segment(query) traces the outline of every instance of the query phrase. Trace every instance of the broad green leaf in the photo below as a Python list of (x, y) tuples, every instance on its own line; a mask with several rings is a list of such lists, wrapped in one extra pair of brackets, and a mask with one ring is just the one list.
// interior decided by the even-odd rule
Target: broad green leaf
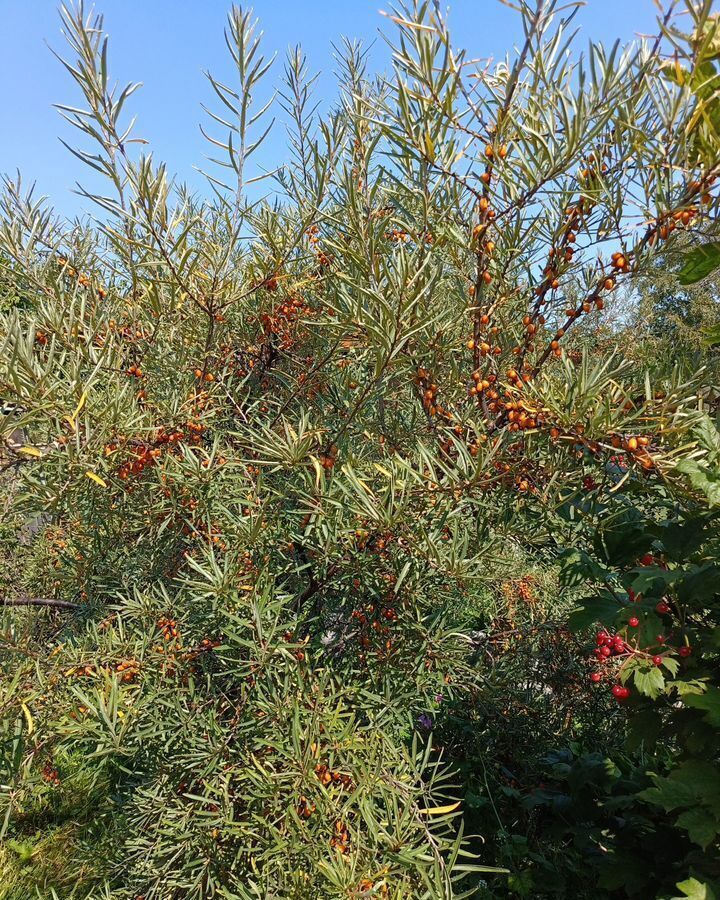
[(613, 623), (622, 607), (618, 603), (611, 595), (601, 595), (593, 597), (586, 598), (569, 614), (568, 625), (572, 631), (581, 631), (597, 623), (609, 625)]
[(566, 587), (575, 587), (588, 580), (606, 581), (609, 576), (609, 571), (598, 563), (587, 553), (583, 550), (574, 548), (563, 552), (559, 557), (560, 572), (559, 577), (560, 584)]
[(711, 505), (716, 505), (720, 504), (720, 472), (715, 472), (697, 461), (698, 460), (683, 460), (676, 466), (676, 470), (688, 476), (691, 484), (695, 489), (704, 494)]
[(720, 728), (720, 689), (715, 687), (710, 687), (705, 693), (688, 695), (684, 699), (685, 704), (692, 708), (704, 711), (706, 713), (705, 720), (709, 724), (716, 728)]
[(685, 261), (683, 267), (678, 275), (679, 283), (685, 286), (697, 283), (720, 266), (720, 242), (714, 242), (697, 247), (685, 255)]
[(677, 883), (676, 886), (683, 894), (683, 898), (673, 898), (673, 900), (716, 900), (716, 895), (712, 888), (707, 884), (702, 882), (692, 877), (684, 881)]
[(665, 679), (660, 668), (651, 663), (649, 666), (644, 665), (633, 670), (633, 679), (635, 687), (640, 693), (653, 699), (657, 698), (665, 690)]
[(697, 806), (692, 809), (685, 811), (677, 818), (677, 825), (688, 831), (690, 839), (704, 849), (711, 843), (720, 831), (720, 824), (715, 816), (706, 808), (702, 806)]

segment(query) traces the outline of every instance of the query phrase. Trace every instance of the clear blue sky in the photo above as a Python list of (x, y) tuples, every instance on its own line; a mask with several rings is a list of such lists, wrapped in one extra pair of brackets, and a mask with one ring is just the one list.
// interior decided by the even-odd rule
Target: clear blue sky
[[(197, 127), (203, 116), (199, 103), (212, 101), (211, 90), (201, 72), (207, 67), (222, 80), (228, 69), (222, 33), (230, 0), (96, 0), (95, 9), (105, 14), (105, 27), (110, 36), (110, 69), (119, 82), (142, 81), (144, 86), (129, 101), (138, 119), (136, 134), (148, 140), (156, 158), (166, 160), (170, 171), (199, 189), (204, 181), (192, 168), (202, 164), (208, 148)], [(65, 150), (57, 137), (75, 141), (75, 135), (51, 106), (57, 102), (76, 104), (79, 98), (69, 76), (47, 47), (64, 51), (55, 0), (0, 0), (3, 45), (0, 51), (0, 173), (13, 173), (18, 167), (26, 181), (36, 181), (40, 192), (48, 195), (58, 210), (70, 216), (88, 208), (87, 202), (72, 193), (76, 181), (90, 183), (85, 167)], [(253, 5), (265, 33), (267, 55), (278, 50), (278, 71), (287, 48), (299, 43), (307, 52), (311, 69), (322, 73), (317, 86), (318, 100), (334, 100), (332, 44), (343, 35), (375, 43), (370, 56), (375, 69), (386, 69), (389, 53), (383, 41), (377, 38), (378, 28), (389, 29), (389, 24), (378, 12), (390, 6), (385, 0), (257, 0)], [(455, 0), (450, 5), (449, 21), (456, 45), (466, 47), (472, 56), (499, 57), (521, 39), (518, 16), (497, 0)], [(652, 0), (588, 0), (578, 19), (586, 39), (612, 41), (654, 31), (656, 11)], [(282, 127), (277, 127), (265, 150), (269, 168), (282, 157)]]

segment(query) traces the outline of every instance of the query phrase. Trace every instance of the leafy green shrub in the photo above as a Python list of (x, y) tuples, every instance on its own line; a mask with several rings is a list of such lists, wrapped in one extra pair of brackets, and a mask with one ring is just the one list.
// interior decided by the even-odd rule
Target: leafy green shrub
[[(67, 225), (15, 179), (6, 179), (0, 204), (2, 481), (12, 524), (1, 536), (12, 562), (4, 578), (0, 699), (3, 864), (9, 896), (165, 900), (180, 898), (542, 896), (584, 890), (583, 856), (568, 855), (564, 830), (538, 851), (543, 820), (527, 805), (560, 742), (580, 743), (577, 766), (594, 766), (588, 748), (618, 755), (625, 713), (587, 681), (586, 648), (568, 627), (627, 612), (632, 585), (650, 622), (655, 592), (708, 584), (715, 544), (687, 544), (686, 515), (674, 509), (689, 476), (696, 489), (716, 490), (715, 449), (693, 435), (705, 427), (703, 377), (667, 367), (652, 384), (635, 361), (592, 337), (609, 297), (651, 275), (659, 255), (716, 233), (718, 162), (708, 131), (718, 103), (694, 77), (715, 67), (716, 36), (710, 1), (688, 5), (695, 29), (689, 38), (665, 21), (657, 42), (576, 54), (569, 12), (550, 0), (521, 10), (526, 39), (511, 61), (488, 69), (454, 49), (437, 8), (423, 1), (396, 9), (392, 74), (371, 79), (361, 47), (346, 45), (336, 106), (322, 119), (314, 114), (304, 56), (291, 53), (282, 80), (282, 103), (292, 124), (289, 162), (268, 177), (259, 157), (268, 117), (252, 100), (269, 72), (251, 14), (232, 8), (225, 37), (238, 75), (233, 87), (209, 78), (219, 104), (209, 127), (218, 161), (206, 200), (193, 196), (144, 150), (125, 116), (136, 86), (112, 87), (103, 21), (78, 6), (61, 10), (80, 104), (59, 107), (82, 138), (73, 150), (108, 187), (86, 193), (100, 213), (94, 226)], [(694, 649), (681, 708), (659, 709), (660, 728), (689, 710), (696, 727), (713, 714), (707, 612), (696, 605), (653, 669), (636, 653), (622, 671), (655, 711), (687, 637)], [(705, 819), (700, 863), (683, 847), (640, 887), (652, 891), (715, 864)], [(680, 757), (663, 755), (656, 779), (631, 801), (651, 811)], [(568, 572), (604, 583), (594, 602), (580, 605)], [(689, 74), (687, 83), (663, 63), (669, 45)], [(605, 542), (592, 558), (586, 530), (602, 525)], [(635, 572), (636, 556), (648, 552), (664, 562)], [(618, 782), (609, 776), (588, 783), (611, 794)], [(634, 890), (638, 880), (625, 875), (606, 885)]]

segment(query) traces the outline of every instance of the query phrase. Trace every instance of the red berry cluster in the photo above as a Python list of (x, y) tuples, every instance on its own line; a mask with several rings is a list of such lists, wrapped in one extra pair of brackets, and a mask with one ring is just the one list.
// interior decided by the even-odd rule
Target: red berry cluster
[[(611, 658), (624, 657), (631, 655), (634, 651), (632, 647), (628, 645), (622, 636), (618, 634), (613, 635), (604, 630), (598, 632), (596, 636), (596, 648), (593, 654), (601, 665)], [(630, 690), (619, 682), (612, 686), (612, 694), (618, 700), (623, 700), (630, 696)], [(590, 681), (596, 685), (603, 680), (603, 673), (595, 671), (590, 674)]]
[[(664, 634), (658, 634), (651, 646), (639, 647), (636, 639), (631, 645), (621, 634), (611, 634), (604, 630), (597, 632), (594, 656), (599, 664), (604, 665), (611, 659), (622, 657), (624, 661), (619, 665), (622, 670), (625, 660), (633, 658), (641, 658), (652, 661), (655, 666), (662, 666), (666, 657), (673, 652), (684, 659), (692, 654), (692, 647), (687, 642), (677, 647), (670, 647)], [(650, 553), (646, 553), (637, 561), (640, 566), (656, 565), (666, 569), (666, 565), (662, 560), (655, 557)], [(669, 602), (662, 598), (655, 604), (655, 613), (661, 616), (671, 615), (673, 610)], [(630, 694), (630, 690), (621, 683), (616, 683), (612, 688), (612, 695), (619, 700), (625, 700)], [(600, 683), (604, 677), (602, 671), (592, 671), (588, 679), (594, 684)], [(641, 622), (637, 615), (633, 615), (628, 618), (627, 624), (629, 629), (637, 629)], [(642, 601), (642, 596), (629, 588), (627, 592), (630, 603)], [(665, 655), (657, 652), (657, 648), (661, 648)]]

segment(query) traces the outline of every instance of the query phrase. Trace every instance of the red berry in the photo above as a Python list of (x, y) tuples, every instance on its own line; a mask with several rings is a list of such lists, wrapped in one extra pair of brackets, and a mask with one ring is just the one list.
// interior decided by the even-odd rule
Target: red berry
[(664, 644), (666, 640), (666, 637), (661, 634), (656, 636), (656, 642), (659, 644)]
[(598, 632), (596, 636), (596, 643), (598, 646), (602, 646), (606, 644), (610, 639), (609, 633), (602, 631), (604, 632)]
[(612, 652), (610, 647), (606, 645), (606, 646), (601, 647), (599, 652), (601, 653), (603, 657), (608, 657), (610, 656)]
[(654, 560), (653, 556), (648, 553), (641, 557), (640, 562), (641, 566), (649, 566), (653, 564)]
[(678, 652), (681, 657), (686, 658), (690, 656), (692, 652), (692, 648), (689, 646), (681, 646), (678, 650)]
[(615, 698), (619, 700), (625, 699), (629, 696), (630, 692), (628, 688), (619, 684), (615, 684), (612, 689), (612, 693)]
[(663, 662), (663, 657), (658, 655), (656, 655), (652, 657), (653, 664), (657, 666), (661, 666)]
[(636, 595), (632, 588), (628, 588), (628, 598), (631, 602), (635, 601), (636, 597)]
[(635, 628), (639, 626), (639, 619), (634, 616), (630, 618), (628, 622), (629, 626)]
[(670, 607), (665, 601), (661, 601), (657, 603), (655, 608), (656, 612), (661, 615), (664, 615), (670, 612)]
[(596, 684), (600, 682), (602, 680), (602, 676), (601, 673), (597, 672), (592, 672), (589, 677), (591, 682)]

